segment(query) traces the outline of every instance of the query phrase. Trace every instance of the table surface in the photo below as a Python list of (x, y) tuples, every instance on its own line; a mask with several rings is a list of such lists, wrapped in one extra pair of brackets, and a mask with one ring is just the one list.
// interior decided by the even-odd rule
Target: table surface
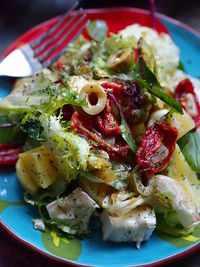
[[(0, 54), (19, 36), (27, 30), (39, 23), (62, 13), (67, 9), (71, 1), (67, 0), (47, 0), (43, 1), (39, 0), (30, 1), (24, 0), (17, 1), (13, 0), (8, 0), (1, 3), (0, 14)], [(29, 267), (27, 266), (39, 267), (43, 266), (48, 267), (52, 266), (57, 267), (62, 266), (62, 265), (50, 262), (50, 261), (18, 243), (0, 229), (0, 267), (14, 267), (18, 266)], [(200, 1), (198, 0), (183, 1), (169, 0), (168, 1), (160, 0), (156, 2), (156, 11), (177, 19), (189, 25), (200, 32)], [(200, 267), (200, 255), (198, 252), (175, 263), (167, 265), (169, 267)], [(109, 6), (122, 6), (121, 1), (117, 0), (105, 0), (107, 1), (99, 0), (92, 1), (83, 0), (85, 1), (80, 1), (83, 8), (95, 8)], [(128, 1), (124, 0), (122, 5), (127, 6), (149, 9), (148, 0), (143, 0), (138, 1), (130, 0)]]

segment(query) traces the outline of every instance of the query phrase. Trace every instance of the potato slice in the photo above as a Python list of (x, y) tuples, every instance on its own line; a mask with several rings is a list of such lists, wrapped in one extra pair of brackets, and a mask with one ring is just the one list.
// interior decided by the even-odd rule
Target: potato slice
[(163, 116), (164, 120), (171, 126), (177, 128), (178, 132), (178, 139), (180, 138), (195, 127), (194, 121), (192, 119), (184, 110), (184, 114), (183, 115), (176, 113), (171, 114), (169, 113)]
[(37, 184), (32, 178), (28, 170), (26, 165), (24, 164), (23, 160), (19, 159), (17, 162), (16, 167), (16, 171), (18, 178), (19, 181), (24, 190), (32, 195), (37, 195), (39, 190), (39, 186)]
[(19, 155), (20, 160), (26, 165), (31, 177), (39, 187), (45, 189), (56, 181), (57, 175), (57, 167), (56, 161), (53, 155), (49, 152), (47, 148), (43, 146), (41, 146), (41, 147), (33, 149)]
[(178, 145), (176, 145), (176, 147), (167, 167), (164, 171), (165, 175), (169, 176), (169, 177), (173, 178), (179, 182), (197, 205), (198, 209), (200, 206), (200, 185), (196, 174), (190, 167), (186, 161)]
[(184, 113), (183, 115), (176, 113), (169, 113), (169, 110), (167, 109), (161, 109), (154, 111), (151, 115), (147, 124), (147, 127), (150, 127), (156, 120), (161, 121), (163, 121), (173, 127), (177, 128), (178, 132), (178, 139), (180, 138), (195, 127), (194, 121), (192, 119), (189, 115), (189, 114), (184, 111)]

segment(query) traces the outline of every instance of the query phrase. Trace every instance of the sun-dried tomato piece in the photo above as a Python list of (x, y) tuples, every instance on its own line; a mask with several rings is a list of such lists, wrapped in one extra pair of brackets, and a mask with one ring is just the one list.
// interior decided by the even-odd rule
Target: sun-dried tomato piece
[(137, 151), (136, 155), (138, 164), (149, 174), (158, 172), (162, 170), (166, 165), (170, 158), (175, 148), (176, 138), (177, 140), (178, 133), (177, 129), (165, 124), (161, 122), (156, 121), (153, 125), (146, 130), (142, 137), (141, 143)]
[(17, 145), (18, 144), (12, 143), (4, 143), (0, 144), (0, 166), (3, 165), (15, 165), (18, 159), (18, 155), (22, 152), (22, 148)]
[(126, 158), (130, 150), (129, 146), (128, 145), (124, 145), (120, 146), (114, 145), (109, 143), (100, 136), (97, 132), (94, 132), (91, 128), (90, 130), (86, 128), (87, 124), (83, 121), (86, 119), (82, 117), (78, 112), (74, 112), (72, 116), (71, 121), (72, 121), (70, 129), (76, 133), (79, 134), (86, 139), (94, 141), (96, 143), (94, 146), (105, 151), (109, 154), (110, 158), (118, 160), (121, 159)]
[(185, 79), (181, 81), (176, 88), (175, 94), (175, 98), (181, 105), (184, 109), (192, 118), (195, 124), (195, 126), (194, 130), (195, 130), (200, 127), (200, 104), (196, 94), (194, 90), (194, 86), (193, 85), (189, 79)]
[(124, 86), (122, 83), (114, 82), (104, 82), (106, 83), (102, 83), (101, 86), (106, 89), (112, 89), (112, 93), (117, 97), (121, 96), (121, 91), (123, 90)]

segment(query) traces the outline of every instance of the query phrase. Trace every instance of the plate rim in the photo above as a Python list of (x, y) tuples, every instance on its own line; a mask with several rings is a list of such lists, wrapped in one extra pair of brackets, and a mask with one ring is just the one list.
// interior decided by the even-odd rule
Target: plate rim
[[(34, 252), (39, 253), (43, 258), (47, 258), (55, 262), (65, 264), (65, 266), (69, 265), (75, 267), (95, 267), (90, 265), (81, 264), (77, 262), (73, 262), (69, 260), (60, 258), (60, 257), (51, 254), (39, 248), (33, 244), (19, 236), (12, 230), (11, 230), (7, 224), (0, 219), (0, 228), (4, 231), (16, 241), (21, 243), (21, 244)], [(136, 265), (142, 267), (157, 267), (180, 260), (192, 254), (197, 251), (200, 247), (200, 242), (192, 246), (184, 251), (160, 260), (158, 261), (141, 265)], [(88, 9), (83, 9), (88, 13), (97, 13), (109, 11), (137, 12), (143, 14), (150, 14), (150, 11), (143, 9), (125, 6), (117, 7), (96, 8)], [(156, 12), (157, 18), (165, 20), (182, 28), (192, 33), (196, 37), (200, 40), (200, 32), (196, 30), (184, 23), (180, 21), (163, 14)], [(20, 35), (17, 39), (10, 44), (7, 49), (3, 52), (2, 57), (6, 55), (9, 50), (17, 44), (19, 39), (23, 39), (26, 35), (28, 33), (32, 30), (43, 27), (60, 16), (57, 16), (40, 23), (29, 29), (24, 33)], [(137, 267), (134, 264), (132, 267)]]

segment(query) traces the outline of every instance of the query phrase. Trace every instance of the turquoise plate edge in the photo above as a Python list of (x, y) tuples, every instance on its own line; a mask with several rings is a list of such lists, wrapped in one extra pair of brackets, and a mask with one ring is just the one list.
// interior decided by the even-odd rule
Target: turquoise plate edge
[[(190, 246), (183, 248), (178, 248), (160, 239), (155, 235), (146, 243), (143, 244), (140, 250), (136, 250), (134, 244), (120, 244), (106, 243), (102, 241), (99, 232), (92, 237), (92, 238), (81, 241), (82, 245), (82, 251), (77, 261), (71, 261), (79, 265), (102, 266), (114, 266), (118, 267), (125, 266), (139, 266), (150, 265), (157, 262), (158, 263), (164, 259), (168, 259), (176, 255), (182, 254), (197, 246), (200, 242), (198, 241)], [(37, 211), (26, 205), (21, 205), (17, 206), (13, 205), (8, 207), (1, 213), (0, 218), (15, 235), (24, 240), (48, 254), (50, 254), (57, 258), (58, 257), (50, 253), (43, 245), (40, 232), (33, 229), (32, 224), (32, 218), (37, 218), (38, 216)], [(162, 17), (161, 20), (166, 26), (175, 42), (180, 49), (181, 60), (185, 68), (187, 73), (196, 77), (200, 76), (199, 68), (200, 56), (198, 52), (200, 45), (200, 39), (198, 36), (177, 24)], [(19, 202), (23, 200), (23, 193), (16, 179), (15, 171), (11, 169), (2, 168), (0, 176), (0, 199), (11, 202)], [(0, 79), (0, 96), (1, 98), (8, 94), (11, 88), (11, 85), (8, 79)]]

